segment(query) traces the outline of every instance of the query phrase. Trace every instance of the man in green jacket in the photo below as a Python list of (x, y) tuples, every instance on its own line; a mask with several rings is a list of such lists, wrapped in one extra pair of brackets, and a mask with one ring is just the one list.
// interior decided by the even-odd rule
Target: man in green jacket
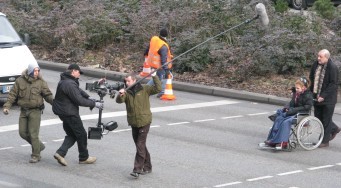
[(161, 90), (161, 82), (154, 72), (152, 76), (155, 85), (142, 85), (139, 83), (136, 84), (136, 74), (129, 74), (125, 77), (125, 81), (126, 87), (133, 86), (127, 90), (123, 89), (119, 90), (119, 94), (116, 99), (116, 103), (125, 103), (127, 112), (127, 119), (128, 123), (132, 128), (132, 135), (136, 148), (136, 152), (134, 165), (133, 172), (129, 174), (137, 179), (140, 174), (144, 174), (151, 173), (152, 167), (150, 155), (146, 146), (146, 141), (152, 119), (152, 114), (150, 108), (150, 103), (149, 96), (159, 93)]
[(41, 118), (42, 111), (44, 107), (44, 98), (48, 103), (52, 104), (53, 100), (53, 95), (50, 90), (47, 84), (43, 79), (41, 75), (39, 66), (35, 63), (36, 64), (30, 64), (27, 69), (25, 69), (20, 77), (16, 79), (15, 83), (9, 94), (8, 98), (6, 102), (3, 106), (3, 111), (6, 116), (13, 103), (17, 102), (18, 106), (20, 106), (21, 110), (19, 118), (19, 135), (30, 144), (32, 145), (32, 152), (31, 159), (28, 161), (31, 163), (36, 163), (41, 160), (40, 152), (45, 149), (44, 145), (39, 139), (39, 134)]

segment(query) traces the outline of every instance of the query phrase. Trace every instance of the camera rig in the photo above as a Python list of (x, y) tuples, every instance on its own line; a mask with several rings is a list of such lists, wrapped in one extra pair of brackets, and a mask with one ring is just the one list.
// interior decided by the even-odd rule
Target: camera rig
[[(92, 92), (97, 92), (100, 98), (100, 100), (96, 100), (96, 102), (99, 102), (104, 103), (103, 99), (105, 95), (109, 93), (111, 96), (115, 95), (115, 91), (119, 91), (120, 89), (124, 88), (124, 83), (120, 82), (116, 82), (113, 84), (109, 84), (105, 78), (103, 78), (99, 80), (92, 83), (86, 83), (86, 90), (88, 90)], [(111, 121), (105, 124), (102, 121), (102, 109), (99, 109), (99, 115), (98, 122), (96, 127), (89, 127), (88, 130), (88, 139), (100, 139), (111, 131), (115, 130), (118, 126), (118, 125), (116, 121)]]

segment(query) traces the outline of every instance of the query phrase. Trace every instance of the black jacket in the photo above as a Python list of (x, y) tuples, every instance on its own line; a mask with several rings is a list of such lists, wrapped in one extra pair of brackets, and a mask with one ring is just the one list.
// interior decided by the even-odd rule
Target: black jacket
[[(325, 105), (336, 104), (337, 100), (338, 79), (338, 67), (329, 59), (327, 64), (327, 68), (325, 74), (321, 90), (320, 95), (325, 100), (322, 102), (315, 102), (315, 105)], [(315, 74), (318, 64), (317, 60), (312, 66), (309, 77), (311, 82), (310, 90), (313, 92)]]
[(95, 102), (89, 99), (89, 95), (80, 88), (79, 89), (79, 84), (78, 79), (74, 77), (68, 72), (65, 72), (61, 74), (61, 79), (58, 84), (56, 93), (55, 98), (53, 102), (52, 108), (53, 112), (57, 115), (68, 116), (79, 115), (79, 106), (89, 107), (91, 108), (95, 107)]
[(299, 113), (309, 113), (313, 104), (313, 96), (310, 90), (307, 89), (306, 91), (301, 94), (300, 95), (297, 99), (297, 101), (295, 104), (295, 98), (296, 92), (293, 93), (293, 96), (291, 101), (290, 101), (288, 110), (286, 114), (287, 116), (291, 116), (296, 114)]

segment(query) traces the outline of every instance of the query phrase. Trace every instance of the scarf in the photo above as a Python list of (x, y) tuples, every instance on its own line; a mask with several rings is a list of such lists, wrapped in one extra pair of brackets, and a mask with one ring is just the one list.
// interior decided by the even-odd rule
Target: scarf
[(297, 106), (297, 102), (299, 101), (297, 101), (301, 94), (303, 94), (306, 90), (307, 89), (303, 89), (302, 92), (296, 92), (295, 95), (295, 103)]
[(323, 82), (325, 74), (326, 68), (327, 68), (327, 64), (323, 65), (318, 65), (317, 69), (315, 73), (314, 85), (313, 92), (318, 96), (320, 95)]

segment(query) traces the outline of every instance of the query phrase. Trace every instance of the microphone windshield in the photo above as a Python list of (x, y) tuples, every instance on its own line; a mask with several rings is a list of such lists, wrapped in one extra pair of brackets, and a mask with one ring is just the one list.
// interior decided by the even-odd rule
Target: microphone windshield
[(263, 3), (258, 3), (255, 8), (256, 12), (260, 19), (262, 25), (266, 27), (269, 23), (269, 21), (265, 6)]

